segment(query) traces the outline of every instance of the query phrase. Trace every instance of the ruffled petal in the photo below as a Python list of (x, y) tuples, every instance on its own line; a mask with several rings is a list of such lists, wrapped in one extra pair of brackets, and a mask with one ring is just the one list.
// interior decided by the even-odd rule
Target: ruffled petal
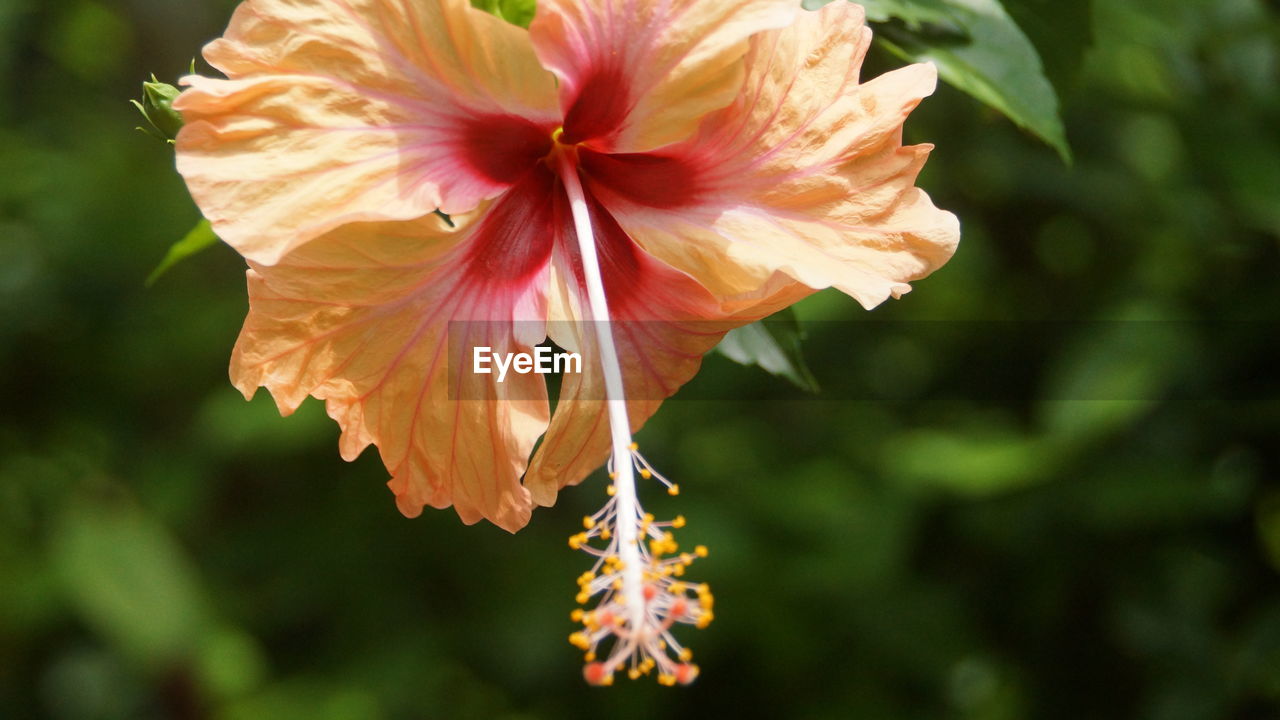
[(284, 415), (292, 412), (307, 395), (325, 400), (328, 413), (341, 425), (340, 454), (351, 461), (370, 444), (377, 445), (401, 512), (415, 517), (425, 505), (454, 508), (467, 524), (484, 518), (512, 532), (528, 523), (531, 499), (519, 481), (536, 440), (546, 429), (549, 414), (545, 385), (540, 376), (511, 374), (499, 383), (495, 375), (471, 373), (468, 347), (484, 345), (496, 353), (526, 352), (543, 334), (516, 329), (545, 321), (550, 243), (548, 196), (555, 180), (547, 171), (532, 173), (476, 218), (461, 218), (462, 230), (451, 230), (435, 215), (417, 221), (350, 224), (297, 249), (273, 266), (252, 265), (249, 275), (250, 311), (232, 357), (232, 382), (248, 397), (261, 385), (271, 392)]
[(923, 277), (950, 259), (958, 243), (959, 225), (953, 214), (937, 209), (914, 182), (932, 146), (901, 146), (902, 125), (910, 111), (936, 87), (936, 72), (930, 64), (913, 65), (860, 84), (858, 74), (870, 37), (859, 6), (840, 2), (801, 16), (792, 28), (754, 36), (746, 61), (746, 76), (734, 103), (704, 119), (695, 138), (649, 155), (584, 155), (583, 165), (589, 187), (606, 203), (629, 233), (651, 253), (692, 276), (726, 302), (748, 302), (776, 286), (779, 273), (815, 289), (834, 285), (869, 308), (911, 289), (907, 282)]
[(466, 0), (391, 2), (384, 0), (248, 0), (239, 6), (224, 37), (207, 45), (204, 56), (231, 79), (185, 78), (189, 87), (175, 103), (187, 122), (177, 139), (177, 165), (199, 207), (222, 238), (256, 263), (271, 264), (296, 247), (344, 223), (412, 219), (440, 207), (447, 213), (467, 212), (511, 185), (548, 150), (559, 119), (553, 76), (538, 65), (526, 31), (470, 7)]
[(731, 3), (702, 0), (540, 0), (530, 31), (540, 61), (561, 79), (560, 95), (565, 114), (565, 142), (588, 142), (595, 149), (626, 152), (645, 151), (689, 137), (702, 115), (730, 104), (742, 81), (742, 60), (750, 36), (765, 29), (785, 27), (795, 17), (797, 3), (792, 0), (743, 0)]

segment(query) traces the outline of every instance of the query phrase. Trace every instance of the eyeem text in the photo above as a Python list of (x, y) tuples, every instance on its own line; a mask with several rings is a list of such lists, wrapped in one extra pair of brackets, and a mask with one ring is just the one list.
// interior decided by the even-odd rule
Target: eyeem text
[(473, 372), (477, 374), (493, 374), (496, 368), (497, 382), (503, 382), (508, 372), (513, 371), (519, 374), (581, 373), (582, 363), (579, 353), (565, 352), (556, 352), (546, 346), (537, 346), (532, 353), (521, 352), (515, 353), (493, 352), (492, 347), (478, 346), (473, 348)]

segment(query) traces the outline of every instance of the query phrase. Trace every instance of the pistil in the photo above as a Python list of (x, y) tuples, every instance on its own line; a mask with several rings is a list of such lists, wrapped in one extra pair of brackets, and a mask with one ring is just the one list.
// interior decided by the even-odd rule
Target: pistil
[(597, 559), (592, 569), (579, 577), (578, 602), (584, 605), (599, 595), (598, 604), (590, 610), (576, 609), (571, 618), (585, 627), (570, 636), (570, 642), (585, 652), (584, 678), (593, 685), (611, 685), (614, 672), (627, 665), (627, 675), (633, 679), (657, 670), (660, 684), (688, 684), (697, 677), (698, 667), (689, 662), (693, 654), (670, 633), (676, 623), (705, 627), (713, 618), (711, 593), (705, 584), (693, 585), (681, 579), (690, 564), (708, 552), (700, 545), (692, 553), (679, 551), (673, 531), (686, 525), (683, 516), (663, 523), (643, 511), (638, 500), (635, 476), (658, 481), (674, 496), (679, 488), (655, 470), (639, 453), (631, 435), (623, 382), (596, 246), (590, 210), (579, 178), (574, 150), (558, 144), (554, 151), (573, 217), (604, 384), (611, 438), (609, 500), (600, 511), (583, 519), (584, 530), (568, 539), (571, 548), (584, 551)]
[(632, 627), (639, 627), (643, 611), (641, 569), (636, 526), (640, 518), (633, 466), (630, 457), (632, 438), (626, 406), (622, 374), (611, 327), (611, 321), (601, 273), (590, 214), (573, 157), (570, 152), (559, 152), (562, 180), (570, 203), (584, 274), (591, 318), (595, 331), (604, 382), (612, 446), (611, 459), (614, 469), (615, 505), (620, 558), (622, 563), (622, 594), (626, 601)]

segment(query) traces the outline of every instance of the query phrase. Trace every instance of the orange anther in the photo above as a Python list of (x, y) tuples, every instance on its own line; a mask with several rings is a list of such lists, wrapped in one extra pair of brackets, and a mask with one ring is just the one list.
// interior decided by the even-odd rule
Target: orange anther
[(595, 686), (604, 686), (612, 684), (613, 677), (612, 673), (608, 671), (603, 662), (590, 662), (585, 665), (583, 670), (584, 678), (588, 684)]
[(669, 616), (674, 619), (678, 620), (683, 618), (688, 611), (688, 602), (683, 598), (679, 598), (673, 602), (670, 608)]
[(683, 685), (689, 685), (696, 679), (699, 673), (699, 669), (697, 665), (686, 663), (676, 665), (674, 674), (676, 681)]

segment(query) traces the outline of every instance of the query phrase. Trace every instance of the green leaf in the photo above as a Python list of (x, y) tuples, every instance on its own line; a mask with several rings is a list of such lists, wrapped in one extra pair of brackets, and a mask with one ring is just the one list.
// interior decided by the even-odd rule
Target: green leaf
[(471, 0), (472, 6), (492, 14), (518, 26), (527, 28), (532, 20), (536, 10), (536, 0)]
[[(1047, 77), (1038, 51), (998, 0), (862, 0), (869, 20), (878, 24), (876, 39), (894, 54), (912, 62), (934, 62), (943, 80), (1004, 114), (1016, 124), (1037, 136), (1056, 150), (1065, 162), (1071, 163), (1071, 154), (1060, 115), (1057, 93)], [(813, 8), (826, 4), (821, 0), (805, 0), (805, 7)]]
[(815, 393), (819, 391), (819, 386), (804, 360), (801, 347), (802, 333), (797, 320), (792, 310), (786, 309), (765, 320), (732, 330), (717, 345), (716, 350), (731, 360), (743, 365), (757, 365), (773, 375), (784, 377), (803, 390)]
[(1093, 43), (1092, 1), (1064, 2), (1057, 0), (1006, 0), (1005, 5), (1009, 13), (1039, 51), (1048, 77), (1060, 94), (1064, 94), (1074, 87), (1087, 50)]
[(170, 247), (166, 255), (145, 281), (146, 286), (150, 287), (167, 271), (180, 262), (218, 243), (219, 239), (212, 230), (208, 221), (203, 219), (180, 240)]
[[(894, 19), (900, 20), (913, 32), (927, 35), (952, 34), (965, 41), (969, 39), (967, 31), (939, 0), (868, 0), (860, 3), (864, 8), (868, 22), (877, 23), (887, 23)], [(808, 9), (816, 10), (832, 0), (806, 0), (801, 4)]]

